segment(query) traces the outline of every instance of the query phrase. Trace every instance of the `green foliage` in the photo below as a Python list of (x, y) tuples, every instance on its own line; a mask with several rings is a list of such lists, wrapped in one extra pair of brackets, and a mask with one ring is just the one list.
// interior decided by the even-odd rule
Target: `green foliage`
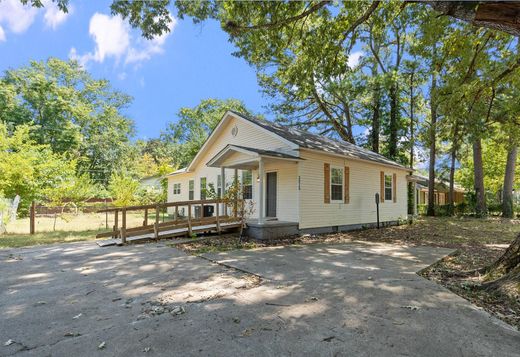
[(85, 201), (96, 196), (100, 189), (95, 185), (87, 174), (78, 175), (72, 174), (68, 177), (64, 177), (61, 182), (54, 186), (44, 190), (44, 195), (51, 205), (60, 206), (67, 202), (73, 203), (76, 207), (80, 207), (84, 205)]
[(120, 207), (129, 206), (138, 203), (138, 197), (137, 195), (139, 187), (139, 182), (135, 179), (129, 175), (124, 173), (115, 173), (111, 176), (108, 189), (114, 201), (114, 205)]
[(8, 70), (0, 80), (0, 103), (5, 103), (6, 107), (0, 106), (0, 119), (7, 123), (9, 130), (19, 125), (28, 124), (34, 125), (31, 136), (37, 144), (48, 145), (54, 153), (64, 154), (78, 162), (78, 171), (89, 174), (94, 180), (106, 184), (112, 172), (125, 164), (125, 157), (129, 150), (129, 138), (133, 133), (133, 122), (121, 113), (131, 102), (131, 97), (112, 89), (108, 81), (94, 79), (75, 61), (66, 62), (55, 58), (51, 58), (44, 62), (33, 61), (27, 66), (18, 69)]
[(74, 168), (64, 156), (54, 153), (48, 145), (36, 143), (32, 135), (34, 127), (27, 125), (18, 125), (13, 132), (9, 133), (5, 123), (0, 120), (0, 186), (5, 196), (12, 199), (18, 194), (22, 199), (20, 205), (20, 213), (25, 213), (33, 200), (41, 199), (45, 190), (55, 187), (61, 182), (67, 179), (74, 174)]
[(185, 166), (192, 160), (211, 132), (216, 126), (221, 119), (224, 113), (228, 110), (234, 110), (246, 114), (250, 113), (241, 101), (234, 99), (221, 100), (217, 99), (206, 99), (201, 101), (198, 105), (192, 108), (181, 108), (178, 114), (178, 121), (168, 124), (167, 129), (162, 133), (161, 137), (162, 141), (170, 144), (170, 151), (175, 159), (174, 166), (181, 167)]

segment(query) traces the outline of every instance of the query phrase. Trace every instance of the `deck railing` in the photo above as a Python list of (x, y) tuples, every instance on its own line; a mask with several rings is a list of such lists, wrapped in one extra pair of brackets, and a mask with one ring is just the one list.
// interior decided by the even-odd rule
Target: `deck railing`
[[(170, 232), (174, 229), (187, 228), (187, 233), (189, 237), (197, 230), (202, 230), (209, 225), (215, 225), (215, 229), (219, 234), (222, 229), (221, 224), (233, 221), (243, 223), (243, 202), (240, 200), (216, 199), (208, 200), (196, 200), (172, 202), (111, 208), (99, 210), (99, 213), (114, 213), (114, 224), (112, 230), (98, 234), (97, 238), (109, 237), (116, 238), (121, 238), (121, 242), (124, 244), (129, 236), (145, 235), (153, 233), (155, 239), (161, 238), (168, 234), (161, 235), (162, 232)], [(127, 212), (144, 211), (144, 219), (141, 226), (129, 227), (127, 223)], [(161, 212), (169, 208), (173, 208), (173, 220), (160, 222)], [(214, 206), (214, 215), (209, 216), (205, 216), (205, 207)], [(149, 211), (155, 211), (155, 222), (150, 224), (149, 221)], [(197, 217), (193, 217), (192, 207), (201, 207)], [(121, 226), (119, 226), (119, 217), (121, 213)]]

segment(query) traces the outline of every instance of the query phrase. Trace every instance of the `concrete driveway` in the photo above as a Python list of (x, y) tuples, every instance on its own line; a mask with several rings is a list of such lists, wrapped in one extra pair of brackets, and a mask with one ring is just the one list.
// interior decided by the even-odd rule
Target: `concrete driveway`
[[(90, 242), (0, 251), (0, 356), (39, 356), (296, 356), (517, 356), (520, 349), (520, 333), (441, 287), (418, 276), (415, 272), (434, 262), (450, 251), (433, 248), (408, 248), (391, 245), (361, 243), (279, 247), (205, 255), (206, 259), (190, 256), (162, 244), (99, 248)], [(208, 259), (221, 262), (227, 266), (212, 263)], [(245, 272), (259, 274), (261, 280)]]

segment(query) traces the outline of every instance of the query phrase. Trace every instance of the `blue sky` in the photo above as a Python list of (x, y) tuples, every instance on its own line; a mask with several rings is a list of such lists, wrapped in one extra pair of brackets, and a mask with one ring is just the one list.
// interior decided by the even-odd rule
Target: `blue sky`
[(95, 78), (105, 78), (111, 81), (114, 87), (134, 97), (133, 103), (126, 114), (135, 121), (138, 139), (156, 137), (169, 121), (176, 121), (176, 114), (181, 107), (192, 107), (205, 98), (239, 98), (254, 112), (266, 114), (263, 106), (267, 103), (259, 91), (255, 71), (242, 60), (231, 55), (235, 48), (227, 41), (227, 36), (216, 22), (206, 22), (201, 25), (195, 25), (189, 20), (177, 20), (168, 36), (152, 41), (143, 40), (138, 31), (132, 29), (120, 19), (111, 17), (109, 9), (110, 1), (71, 1), (72, 11), (66, 17), (49, 3), (44, 9), (37, 10), (21, 6), (18, 0), (0, 0), (0, 72), (28, 64), (30, 60), (44, 60), (51, 56), (65, 60), (72, 57), (78, 59)]

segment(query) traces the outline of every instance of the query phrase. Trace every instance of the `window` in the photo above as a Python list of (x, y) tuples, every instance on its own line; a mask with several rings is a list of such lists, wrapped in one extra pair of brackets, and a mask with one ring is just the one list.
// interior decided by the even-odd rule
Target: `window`
[(249, 170), (245, 171), (242, 171), (242, 181), (243, 199), (252, 199), (252, 172)]
[(393, 198), (392, 185), (393, 187), (393, 180), (392, 175), (385, 175), (385, 184), (384, 189), (385, 197), (385, 201), (388, 200), (392, 200)]
[(189, 183), (189, 200), (194, 200), (194, 180), (190, 180)]
[(331, 192), (331, 201), (343, 201), (343, 169), (341, 168), (336, 168), (332, 167), (331, 170), (330, 180)]
[(201, 177), (200, 180), (200, 198), (201, 200), (205, 200), (206, 198), (206, 192), (207, 188), (206, 183), (206, 177)]
[(176, 195), (177, 195), (181, 193), (181, 184), (179, 183), (174, 183), (173, 186), (173, 194)]
[(221, 175), (218, 175), (217, 178), (217, 197), (221, 198), (222, 196), (222, 188)]

